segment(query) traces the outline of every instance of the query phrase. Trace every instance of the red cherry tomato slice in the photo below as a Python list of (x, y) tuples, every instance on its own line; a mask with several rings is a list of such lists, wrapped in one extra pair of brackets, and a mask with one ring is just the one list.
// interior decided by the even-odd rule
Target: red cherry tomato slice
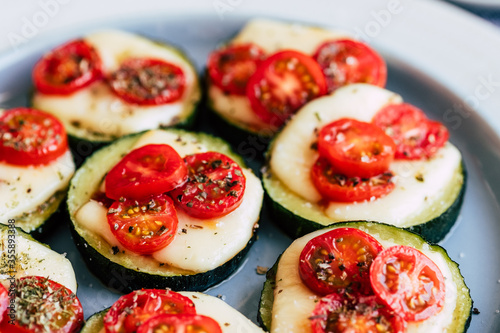
[(243, 44), (239, 45), (231, 45), (215, 51), (210, 54), (208, 61), (208, 73), (212, 82), (226, 93), (240, 95), (245, 95), (247, 83), (249, 79), (264, 59), (265, 55), (263, 50), (255, 44)]
[(141, 105), (157, 105), (171, 103), (175, 102), (181, 98), (185, 89), (185, 75), (181, 68), (175, 65), (162, 60), (154, 59), (132, 58), (121, 64), (120, 68), (110, 75), (109, 80), (109, 84), (114, 93), (123, 100), (129, 103)]
[(313, 57), (320, 65), (326, 78), (329, 93), (344, 85), (355, 83), (366, 83), (382, 87), (384, 87), (387, 79), (387, 70), (386, 65), (381, 56), (368, 46), (360, 42), (352, 40), (338, 40), (325, 42), (317, 49)]
[(315, 98), (326, 94), (327, 90), (326, 82), (321, 69), (314, 59), (307, 55), (297, 51), (287, 50), (273, 54), (268, 58), (258, 67), (256, 72), (251, 76), (247, 86), (246, 94), (249, 99), (252, 109), (263, 121), (275, 127), (279, 127), (293, 114), (302, 106), (309, 101)]
[(174, 205), (170, 197), (165, 194), (161, 194), (150, 198), (141, 200), (125, 199), (115, 201), (108, 210), (107, 217), (108, 223), (112, 232), (120, 243), (126, 248), (136, 253), (143, 254), (149, 254), (159, 250), (165, 247), (173, 241), (177, 229), (178, 221)]
[(426, 319), (437, 313), (442, 309), (445, 299), (445, 289), (444, 278), (439, 268), (434, 262), (421, 252), (411, 247), (399, 245), (384, 249), (374, 261), (370, 270), (370, 282), (375, 293), (383, 303), (395, 312), (402, 316), (407, 321), (421, 321)]
[(205, 219), (214, 218), (226, 215), (236, 209), (241, 203), (244, 194), (246, 183), (246, 179), (242, 170), (237, 163), (225, 155), (217, 152), (207, 152), (187, 156), (184, 160), (188, 168), (189, 175), (188, 180), (184, 185), (177, 188), (170, 193), (176, 204), (178, 206), (189, 215), (196, 218)]
[(323, 198), (331, 201), (342, 202), (357, 202), (379, 198), (389, 193), (394, 189), (395, 185), (392, 181), (393, 176), (391, 172), (387, 172), (370, 178), (352, 177), (347, 177), (339, 172), (336, 167), (332, 166), (326, 158), (319, 157), (311, 169), (311, 179), (314, 185)]
[(318, 140), (318, 150), (321, 156), (327, 158), (332, 165), (341, 173), (349, 177), (356, 177), (367, 178), (381, 174), (389, 169), (390, 163), (393, 161), (396, 148), (394, 141), (379, 128), (372, 124), (359, 121), (352, 119), (344, 118), (333, 122), (325, 126), (320, 130)]
[(387, 333), (401, 333), (405, 332), (406, 324), (402, 318), (397, 315), (392, 315), (386, 310), (382, 304), (378, 303), (375, 296), (361, 297), (354, 299), (347, 298), (339, 294), (333, 293), (321, 299), (310, 316), (312, 333), (343, 332), (370, 333), (368, 332)]
[(15, 319), (5, 316), (0, 325), (0, 332), (22, 333), (27, 332), (70, 333), (75, 333), (79, 331), (84, 322), (83, 311), (81, 304), (76, 295), (64, 286), (58, 283), (44, 277), (34, 276), (29, 276), (18, 279), (15, 290), (16, 303), (14, 313)]
[(395, 158), (412, 160), (428, 158), (432, 157), (447, 141), (449, 137), (449, 132), (441, 123), (429, 120), (421, 109), (409, 104), (393, 104), (385, 107), (376, 114), (372, 122), (385, 131), (396, 142), (396, 149)]
[(185, 314), (173, 315), (164, 314), (153, 317), (139, 327), (136, 333), (158, 333), (162, 332), (169, 333), (222, 333), (220, 325), (213, 319), (209, 317), (201, 315), (195, 315), (193, 314), (189, 315)]
[(58, 47), (40, 59), (33, 69), (33, 79), (36, 89), (40, 92), (46, 94), (68, 95), (81, 89), (102, 78), (102, 65), (99, 56), (92, 46), (87, 43), (83, 40), (75, 40)]
[(196, 314), (195, 305), (189, 298), (175, 292), (169, 290), (151, 289), (145, 289), (136, 291), (120, 297), (111, 307), (103, 319), (105, 329), (107, 333), (127, 333), (136, 332), (138, 328), (149, 319), (160, 314)]
[(7, 308), (9, 303), (9, 298), (7, 290), (4, 286), (4, 285), (0, 283), (0, 322), (1, 322), (4, 316), (7, 312)]
[(34, 109), (24, 108), (16, 108), (6, 111), (0, 115), (0, 159), (10, 164), (19, 165), (39, 165), (48, 164), (62, 155), (68, 150), (68, 143), (65, 129), (58, 119), (51, 115)]
[(353, 228), (337, 228), (316, 237), (309, 241), (304, 248), (301, 253), (299, 261), (299, 273), (301, 278), (305, 285), (318, 294), (325, 295), (343, 290), (365, 294), (370, 294), (371, 290), (369, 282), (369, 270), (373, 260), (383, 248), (381, 244), (374, 238), (368, 234), (360, 230)]
[(105, 181), (106, 195), (110, 198), (117, 200), (123, 197), (131, 199), (140, 199), (169, 191), (184, 183), (187, 177), (187, 169), (181, 157), (171, 146), (164, 144), (150, 144), (136, 149), (127, 154), (123, 159), (110, 170), (106, 177)]

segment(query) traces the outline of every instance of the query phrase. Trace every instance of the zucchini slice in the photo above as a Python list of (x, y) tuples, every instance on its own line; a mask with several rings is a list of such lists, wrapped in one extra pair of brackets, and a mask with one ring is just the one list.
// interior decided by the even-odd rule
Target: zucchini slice
[(387, 90), (366, 84), (353, 84), (339, 89), (330, 95), (319, 98), (305, 105), (274, 139), (268, 150), (269, 163), (264, 173), (263, 182), (274, 218), (291, 237), (295, 238), (333, 223), (356, 220), (380, 221), (417, 232), (430, 242), (437, 242), (443, 239), (457, 219), (461, 206), (465, 189), (466, 173), (464, 164), (459, 150), (448, 141), (431, 159), (413, 161), (395, 160), (390, 167), (394, 175), (395, 189), (384, 197), (357, 203), (347, 203), (331, 202), (321, 205), (321, 197), (310, 179), (310, 171), (318, 156), (315, 146), (316, 138), (315, 131), (334, 120), (346, 117), (369, 122), (378, 110), (387, 104), (402, 103), (401, 97)]
[(153, 106), (142, 106), (126, 102), (116, 97), (103, 79), (70, 95), (50, 95), (35, 91), (32, 98), (33, 107), (55, 114), (66, 127), (72, 146), (80, 156), (85, 157), (89, 155), (88, 151), (125, 135), (151, 129), (176, 126), (187, 126), (191, 124), (194, 118), (197, 105), (201, 97), (201, 91), (195, 67), (183, 52), (168, 44), (153, 41), (146, 38), (126, 32), (109, 30), (86, 35), (83, 39), (95, 49), (102, 60), (105, 77), (119, 67), (120, 63), (130, 58), (153, 58), (163, 60), (178, 66), (184, 71), (186, 85), (181, 99), (171, 103)]
[(46, 232), (58, 222), (59, 218), (57, 213), (60, 205), (66, 195), (70, 180), (74, 173), (75, 167), (70, 150), (47, 165), (33, 166), (15, 166), (0, 162), (0, 195), (3, 199), (0, 203), (0, 224), (7, 224), (9, 220), (14, 220), (16, 226), (38, 238), (42, 237)]
[[(255, 332), (263, 332), (263, 330), (251, 322), (251, 321), (236, 310), (218, 298), (197, 292), (180, 292), (180, 294), (191, 299), (195, 305), (197, 314), (208, 316), (212, 318), (219, 323), (223, 333), (238, 332), (246, 332), (250, 333)], [(106, 309), (91, 316), (87, 321), (80, 333), (104, 333), (103, 319), (109, 309)]]
[(4, 284), (8, 290), (11, 285), (11, 277), (20, 278), (26, 276), (37, 276), (46, 277), (63, 285), (76, 294), (77, 284), (74, 271), (71, 262), (64, 256), (52, 250), (46, 245), (33, 239), (32, 236), (26, 233), (20, 228), (15, 227), (14, 222), (8, 225), (0, 225), (0, 249), (2, 254), (0, 257), (0, 283)]
[(339, 223), (324, 229), (315, 231), (296, 240), (292, 244), (281, 256), (273, 267), (269, 270), (261, 296), (259, 312), (259, 320), (265, 329), (271, 332), (293, 332), (293, 328), (299, 332), (309, 332), (310, 326), (308, 318), (317, 301), (318, 297), (303, 284), (299, 276), (298, 269), (299, 256), (306, 243), (313, 238), (332, 229), (344, 227), (356, 228), (368, 233), (376, 239), (385, 247), (396, 245), (404, 245), (413, 247), (422, 252), (436, 263), (445, 277), (446, 298), (444, 306), (440, 312), (422, 322), (408, 324), (408, 332), (417, 332), (435, 331), (444, 332), (465, 332), (470, 324), (472, 307), (472, 302), (469, 291), (460, 272), (458, 264), (451, 260), (445, 249), (437, 245), (431, 245), (418, 235), (386, 224), (359, 221), (361, 222), (353, 222)]
[[(260, 181), (250, 170), (245, 168), (242, 159), (233, 153), (228, 144), (217, 138), (202, 133), (196, 134), (177, 129), (156, 130), (125, 137), (103, 148), (91, 156), (76, 173), (71, 183), (67, 202), (75, 242), (90, 270), (107, 285), (110, 271), (115, 271), (127, 278), (120, 282), (122, 290), (130, 291), (142, 288), (171, 288), (175, 290), (187, 290), (200, 291), (218, 283), (226, 278), (236, 269), (256, 238), (256, 230), (263, 198), (263, 191)], [(107, 209), (92, 198), (101, 188), (103, 180), (108, 171), (132, 149), (150, 143), (165, 143), (171, 145), (181, 156), (203, 151), (218, 151), (230, 157), (240, 165), (246, 178), (246, 188), (243, 200), (239, 207), (228, 215), (216, 219), (202, 220), (190, 217), (177, 209), (179, 224), (177, 233), (173, 241), (165, 248), (148, 256), (138, 255), (124, 249), (111, 232), (106, 217)]]

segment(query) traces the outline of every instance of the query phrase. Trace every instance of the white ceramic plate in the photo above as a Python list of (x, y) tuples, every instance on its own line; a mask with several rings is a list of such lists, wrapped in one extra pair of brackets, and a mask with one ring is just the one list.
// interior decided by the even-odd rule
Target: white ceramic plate
[[(500, 60), (500, 33), (492, 26), (465, 12), (445, 3), (433, 1), (382, 1), (366, 0), (354, 2), (323, 0), (313, 2), (297, 1), (278, 2), (233, 0), (158, 2), (150, 0), (141, 0), (141, 9), (132, 6), (138, 2), (108, 2), (89, 0), (84, 3), (54, 0), (59, 4), (59, 11), (36, 35), (14, 51), (7, 40), (2, 39), (4, 51), (0, 56), (0, 106), (7, 107), (25, 105), (31, 88), (30, 70), (42, 53), (71, 37), (78, 36), (103, 27), (120, 28), (144, 34), (155, 39), (170, 41), (182, 46), (195, 61), (201, 73), (208, 53), (220, 42), (230, 37), (251, 17), (264, 16), (291, 21), (339, 28), (357, 35), (380, 50), (389, 63), (389, 77), (388, 88), (401, 93), (406, 100), (423, 108), (432, 117), (440, 120), (450, 129), (452, 141), (462, 150), (469, 173), (468, 186), (462, 213), (455, 228), (442, 244), (459, 264), (480, 314), (473, 316), (470, 332), (500, 332), (500, 223), (500, 179), (496, 176), (500, 158)], [(208, 292), (213, 295), (224, 295), (227, 301), (255, 321), (260, 291), (265, 278), (255, 273), (257, 265), (270, 267), (291, 241), (274, 226), (264, 211), (259, 240), (252, 249), (242, 269), (229, 280)], [(118, 297), (119, 292), (109, 290), (89, 273), (70, 239), (67, 227), (62, 226), (46, 240), (55, 250), (66, 253), (75, 266), (79, 285), (78, 294), (82, 301), (86, 317), (108, 306)], [(21, 32), (20, 24), (3, 31), (5, 36), (10, 32)], [(43, 9), (37, 7), (27, 17), (28, 21)], [(2, 10), (0, 21), (11, 12)], [(124, 277), (112, 276), (115, 280)]]

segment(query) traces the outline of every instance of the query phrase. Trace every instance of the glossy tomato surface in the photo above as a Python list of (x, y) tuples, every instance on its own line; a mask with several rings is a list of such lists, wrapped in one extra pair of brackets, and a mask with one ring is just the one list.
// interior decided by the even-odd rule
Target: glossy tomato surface
[(27, 108), (15, 108), (0, 113), (0, 150), (0, 160), (10, 164), (19, 165), (42, 165), (50, 163), (65, 153), (68, 149), (68, 143), (65, 129), (59, 120), (50, 114), (38, 110)]
[(189, 215), (196, 218), (205, 219), (220, 217), (225, 215), (235, 210), (242, 202), (246, 184), (246, 179), (240, 166), (234, 161), (226, 155), (216, 152), (208, 152), (185, 156), (185, 160), (188, 170), (188, 181), (183, 185), (170, 192), (175, 204)]
[(355, 298), (347, 298), (341, 295), (334, 293), (322, 298), (318, 303), (310, 316), (311, 320), (311, 328), (313, 333), (343, 332), (356, 333), (370, 333), (374, 332), (381, 333), (401, 333), (405, 332), (406, 324), (402, 318), (397, 315), (390, 314), (377, 300), (375, 296), (363, 296)]
[(45, 277), (33, 276), (27, 276), (17, 280), (15, 296), (16, 298), (15, 319), (5, 316), (0, 325), (0, 332), (19, 333), (35, 332), (60, 333), (75, 333), (79, 331), (84, 322), (83, 310), (79, 300), (71, 291), (64, 286)]
[(7, 314), (7, 309), (9, 302), (9, 297), (7, 289), (5, 288), (3, 284), (0, 283), (0, 322), (3, 320), (4, 316), (4, 314)]
[(212, 52), (209, 57), (207, 65), (208, 69), (208, 73), (212, 82), (226, 93), (240, 95), (245, 95), (247, 83), (250, 78), (264, 59), (266, 55), (261, 48), (254, 44), (241, 44), (239, 45), (230, 45)]
[(449, 137), (449, 133), (444, 125), (436, 121), (429, 120), (422, 110), (410, 104), (393, 104), (387, 106), (378, 112), (373, 119), (373, 123), (385, 131), (385, 133), (392, 137), (396, 145), (396, 150), (395, 157), (398, 159), (406, 159), (413, 160), (430, 158), (435, 155), (438, 150), (445, 145)]
[(422, 321), (441, 311), (445, 300), (445, 289), (444, 278), (439, 268), (434, 262), (421, 252), (411, 247), (399, 245), (384, 249), (374, 261), (370, 270), (370, 279), (373, 290), (382, 302), (395, 312), (402, 316), (407, 321)]
[(109, 84), (113, 92), (121, 99), (129, 103), (148, 106), (172, 103), (180, 99), (184, 93), (186, 82), (185, 76), (182, 69), (176, 65), (158, 59), (144, 58), (132, 58), (123, 62), (119, 68), (108, 78)]
[(396, 148), (394, 141), (382, 130), (374, 124), (363, 122), (354, 119), (344, 118), (330, 123), (322, 128), (319, 133), (318, 140), (318, 150), (321, 156), (325, 157), (341, 174), (350, 177), (356, 177), (367, 178), (379, 175), (389, 170), (390, 164), (393, 161)]
[(177, 231), (178, 222), (177, 215), (172, 199), (165, 194), (161, 194), (145, 199), (138, 200), (130, 199), (123, 199), (115, 201), (108, 210), (107, 219), (110, 229), (120, 243), (127, 249), (136, 253), (143, 254), (149, 254), (159, 250), (165, 247), (172, 242)]
[(117, 200), (122, 197), (132, 199), (142, 199), (150, 196), (167, 192), (182, 184), (186, 181), (187, 173), (187, 169), (182, 159), (175, 149), (168, 145), (164, 144), (151, 144), (135, 149), (129, 153), (118, 163), (110, 170), (105, 179), (106, 195), (110, 198)]
[(309, 241), (301, 252), (299, 262), (299, 274), (305, 285), (318, 294), (325, 295), (336, 292), (371, 294), (369, 270), (374, 259), (383, 248), (377, 240), (368, 234), (358, 229), (352, 228), (337, 228), (316, 237)]
[(290, 50), (284, 50), (276, 53), (270, 56), (258, 67), (256, 72), (251, 76), (246, 89), (246, 94), (249, 99), (252, 109), (262, 120), (274, 127), (278, 128), (293, 114), (302, 106), (309, 101), (315, 98), (326, 94), (327, 90), (326, 82), (321, 69), (314, 59), (309, 56), (298, 51)]
[(169, 290), (161, 289), (142, 289), (120, 297), (111, 307), (103, 319), (105, 329), (107, 333), (135, 333), (139, 327), (149, 319), (155, 316), (163, 314), (196, 314), (195, 305), (190, 299), (178, 293)]
[(325, 200), (340, 202), (358, 202), (381, 197), (389, 193), (394, 189), (395, 185), (392, 181), (393, 175), (390, 171), (370, 178), (352, 177), (348, 177), (344, 175), (338, 170), (324, 157), (319, 157), (311, 169), (311, 179), (315, 187)]
[(190, 314), (166, 315), (165, 314), (153, 317), (139, 327), (136, 333), (216, 333), (222, 333), (220, 325), (213, 319), (207, 316)]
[(99, 56), (93, 47), (83, 40), (74, 40), (55, 49), (40, 59), (33, 69), (33, 79), (36, 89), (40, 92), (45, 94), (66, 95), (73, 93), (81, 89), (102, 78), (102, 64)]
[(329, 93), (344, 85), (356, 83), (366, 83), (382, 87), (384, 87), (387, 79), (387, 67), (382, 57), (374, 50), (365, 44), (358, 41), (350, 40), (342, 40), (328, 41), (318, 47), (313, 57), (320, 65), (326, 78)]

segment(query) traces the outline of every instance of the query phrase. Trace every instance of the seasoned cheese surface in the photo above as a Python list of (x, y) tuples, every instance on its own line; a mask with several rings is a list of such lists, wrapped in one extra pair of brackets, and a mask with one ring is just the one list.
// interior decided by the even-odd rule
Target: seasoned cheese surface
[[(253, 234), (254, 224), (258, 221), (263, 197), (263, 190), (259, 179), (248, 169), (242, 169), (246, 179), (246, 188), (242, 202), (233, 212), (219, 218), (204, 220), (193, 218), (178, 209), (177, 214), (179, 222), (177, 234), (172, 242), (166, 247), (152, 254), (153, 258), (162, 263), (193, 272), (204, 272), (216, 268), (231, 259), (246, 246)], [(109, 229), (106, 217), (107, 209), (95, 201), (90, 200), (77, 211), (76, 218), (79, 224), (104, 238), (111, 246), (121, 246)], [(172, 146), (182, 157), (188, 154), (206, 151), (205, 147), (196, 142), (179, 141), (177, 134), (161, 131), (151, 131), (141, 137), (132, 149), (152, 143), (166, 143)]]

